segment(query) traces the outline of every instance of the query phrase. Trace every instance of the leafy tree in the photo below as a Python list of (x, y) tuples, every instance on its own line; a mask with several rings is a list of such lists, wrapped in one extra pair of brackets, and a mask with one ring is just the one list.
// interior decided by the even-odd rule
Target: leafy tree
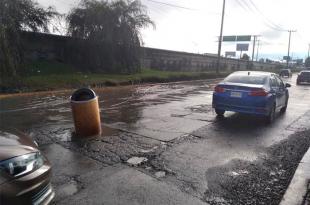
[(39, 31), (48, 32), (48, 24), (51, 18), (57, 14), (52, 7), (45, 9), (41, 7), (37, 3), (32, 0), (0, 0), (0, 74), (2, 77), (9, 76), (15, 76), (17, 73), (20, 65), (23, 60), (22, 45), (21, 47), (20, 33), (23, 31)]
[(305, 67), (310, 67), (310, 57), (307, 57), (305, 61)]
[(264, 58), (260, 58), (259, 61), (259, 62), (264, 63), (265, 61), (265, 59)]
[(80, 41), (79, 50), (85, 58), (80, 64), (86, 63), (90, 66), (92, 70), (111, 70), (111, 68), (119, 70), (125, 68), (125, 72), (136, 72), (140, 67), (140, 47), (142, 43), (142, 39), (140, 31), (143, 28), (154, 24), (146, 13), (146, 9), (139, 0), (121, 0), (111, 1), (103, 0), (99, 1), (95, 0), (82, 0), (79, 6), (71, 10), (67, 18), (69, 26), (68, 31), (69, 35), (78, 39), (84, 39), (84, 41)]
[(245, 53), (244, 53), (241, 58), (241, 59), (249, 61), (250, 57)]

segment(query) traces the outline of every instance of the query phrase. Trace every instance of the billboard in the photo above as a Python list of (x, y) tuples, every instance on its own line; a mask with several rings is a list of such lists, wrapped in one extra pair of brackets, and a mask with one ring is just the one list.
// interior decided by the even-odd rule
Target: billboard
[(237, 44), (236, 46), (236, 50), (239, 51), (248, 51), (249, 48), (249, 44)]
[(236, 56), (236, 52), (234, 51), (229, 51), (225, 52), (225, 57), (231, 56), (229, 57), (235, 57)]

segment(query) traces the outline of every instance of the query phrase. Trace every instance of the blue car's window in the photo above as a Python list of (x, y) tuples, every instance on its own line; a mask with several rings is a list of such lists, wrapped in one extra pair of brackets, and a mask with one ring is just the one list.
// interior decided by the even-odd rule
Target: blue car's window
[(223, 81), (225, 82), (236, 83), (249, 84), (253, 84), (264, 85), (266, 82), (268, 78), (267, 76), (263, 76), (247, 75), (230, 75)]
[(271, 76), (270, 80), (271, 84), (271, 87), (275, 88), (279, 87), (279, 85), (277, 81), (274, 76)]
[(280, 88), (284, 88), (284, 84), (282, 80), (280, 78), (276, 77), (277, 82), (280, 87)]

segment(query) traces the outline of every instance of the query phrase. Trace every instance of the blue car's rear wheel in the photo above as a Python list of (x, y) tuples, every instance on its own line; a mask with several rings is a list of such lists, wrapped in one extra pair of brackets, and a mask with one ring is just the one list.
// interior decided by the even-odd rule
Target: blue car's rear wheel
[(216, 114), (220, 116), (223, 116), (225, 112), (225, 110), (215, 109)]
[(266, 122), (269, 124), (270, 124), (275, 120), (276, 112), (276, 107), (274, 104), (273, 107), (271, 109), (269, 114), (266, 118)]

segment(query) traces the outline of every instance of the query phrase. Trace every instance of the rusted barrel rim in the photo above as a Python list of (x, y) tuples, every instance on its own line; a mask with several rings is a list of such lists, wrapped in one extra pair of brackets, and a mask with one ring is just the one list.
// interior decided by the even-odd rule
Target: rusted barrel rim
[(84, 103), (93, 101), (98, 99), (98, 96), (96, 96), (93, 98), (89, 100), (81, 101), (75, 101), (71, 99), (72, 97), (71, 95), (70, 98), (70, 102), (72, 103), (79, 104), (83, 104)]

